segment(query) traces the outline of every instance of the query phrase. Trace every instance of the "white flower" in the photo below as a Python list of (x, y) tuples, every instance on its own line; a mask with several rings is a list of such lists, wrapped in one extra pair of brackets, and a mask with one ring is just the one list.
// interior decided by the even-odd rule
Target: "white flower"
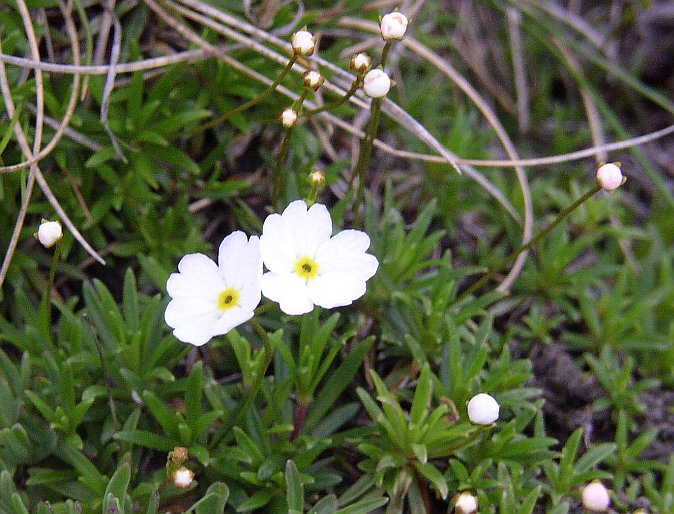
[(391, 85), (391, 81), (387, 74), (381, 69), (377, 68), (369, 71), (365, 76), (363, 80), (363, 89), (367, 95), (373, 98), (380, 98), (386, 96), (390, 89)]
[(350, 68), (360, 74), (364, 73), (370, 69), (371, 65), (371, 58), (367, 54), (363, 53), (358, 53), (351, 58), (350, 64)]
[(356, 230), (344, 230), (332, 237), (332, 221), (327, 208), (321, 204), (314, 204), (309, 210), (303, 199), (291, 203), (281, 215), (273, 214), (267, 217), (264, 223), (260, 244), (263, 260), (269, 271), (262, 277), (262, 292), (264, 296), (279, 303), (282, 311), (292, 315), (304, 314), (312, 310), (315, 304), (325, 308), (331, 308), (348, 305), (363, 295), (366, 290), (365, 282), (374, 275), (378, 267), (378, 260), (365, 252), (370, 244), (370, 239), (364, 232)]
[(455, 498), (455, 512), (458, 514), (473, 514), (477, 512), (478, 505), (477, 498), (468, 492), (463, 492)]
[(295, 53), (304, 56), (309, 56), (314, 53), (316, 40), (314, 36), (308, 31), (303, 29), (293, 34), (291, 38), (291, 44)]
[(184, 466), (182, 466), (175, 472), (173, 478), (173, 482), (176, 488), (186, 488), (190, 487), (193, 481), (194, 477), (194, 472), (190, 470)]
[(167, 284), (167, 290), (172, 299), (165, 312), (166, 323), (174, 329), (173, 334), (180, 340), (200, 347), (215, 336), (224, 334), (253, 317), (254, 310), (261, 300), (261, 288), (262, 266), (259, 240), (255, 235), (248, 240), (246, 235), (240, 231), (236, 231), (225, 238), (220, 245), (217, 264), (203, 254), (189, 254), (183, 257), (178, 265), (179, 273), (170, 274)]
[(479, 393), (470, 400), (467, 407), (469, 420), (474, 424), (489, 425), (496, 421), (499, 416), (499, 405), (493, 397), (484, 393)]
[(286, 108), (282, 113), (280, 118), (282, 123), (283, 127), (288, 128), (292, 127), (297, 123), (298, 115), (297, 111), (291, 108)]
[(322, 84), (324, 83), (324, 79), (320, 73), (316, 71), (312, 70), (308, 70), (303, 74), (304, 82), (304, 86), (312, 89), (315, 91), (319, 89)]
[(603, 512), (607, 511), (610, 504), (610, 499), (608, 490), (599, 480), (595, 480), (582, 489), (582, 505), (587, 509), (594, 512)]
[(60, 241), (63, 236), (61, 224), (59, 221), (49, 221), (43, 219), (38, 230), (37, 237), (41, 244), (46, 248), (50, 248)]
[(596, 179), (598, 184), (606, 191), (611, 191), (617, 188), (625, 182), (625, 179), (622, 174), (620, 167), (615, 163), (607, 163), (599, 167), (596, 173)]
[(388, 40), (401, 40), (404, 36), (407, 29), (408, 21), (407, 17), (403, 14), (397, 11), (395, 11), (383, 16), (380, 22), (380, 28), (383, 39)]

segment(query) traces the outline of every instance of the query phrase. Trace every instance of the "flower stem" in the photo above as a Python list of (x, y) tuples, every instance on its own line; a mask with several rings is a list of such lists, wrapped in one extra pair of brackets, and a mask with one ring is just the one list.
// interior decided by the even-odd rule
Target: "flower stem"
[(61, 252), (61, 243), (60, 241), (55, 244), (46, 287), (42, 300), (41, 309), (44, 316), (48, 339), (53, 342), (52, 337), (51, 295), (54, 284), (56, 268)]
[[(278, 202), (281, 188), (282, 188), (282, 173), (289, 149), (292, 133), (295, 126), (291, 126), (285, 129), (284, 136), (277, 160), (273, 178), (272, 201), (272, 205), (275, 211), (279, 210)], [(293, 106), (293, 107), (300, 116), (303, 104), (311, 88), (305, 88), (302, 94)]]
[(376, 98), (371, 101), (371, 112), (366, 131), (365, 137), (361, 145), (359, 155), (349, 186), (351, 189), (354, 177), (358, 176), (359, 181), (358, 185), (356, 201), (354, 207), (354, 228), (360, 228), (360, 209), (363, 198), (363, 192), (365, 185), (366, 171), (371, 158), (374, 141), (378, 127), (382, 101), (384, 99)]
[(288, 63), (273, 83), (268, 88), (258, 95), (250, 100), (223, 114), (201, 125), (180, 135), (192, 135), (196, 133), (202, 132), (220, 124), (237, 114), (242, 112), (259, 103), (275, 91), (278, 86), (292, 68), (296, 61), (298, 56), (294, 53)]
[(310, 116), (317, 114), (324, 111), (328, 111), (332, 110), (345, 103), (348, 99), (352, 97), (358, 89), (362, 77), (359, 75), (353, 82), (350, 88), (345, 95), (338, 99), (330, 103), (328, 103), (314, 109), (307, 111), (305, 115)]
[(521, 253), (530, 249), (555, 228), (577, 208), (601, 189), (601, 186), (597, 185), (579, 198), (572, 204), (568, 206), (558, 214), (557, 218), (530, 240), (523, 244), (502, 260), (484, 276), (461, 294), (457, 298), (451, 305), (455, 305), (487, 283), (491, 279), (505, 266), (517, 257)]
[(296, 407), (293, 431), (289, 439), (292, 443), (299, 435), (301, 431), (302, 425), (309, 408), (309, 404), (300, 401)]
[(380, 65), (383, 68), (381, 69), (385, 68), (388, 55), (390, 49), (392, 45), (393, 40), (387, 40), (382, 50), (382, 55)]

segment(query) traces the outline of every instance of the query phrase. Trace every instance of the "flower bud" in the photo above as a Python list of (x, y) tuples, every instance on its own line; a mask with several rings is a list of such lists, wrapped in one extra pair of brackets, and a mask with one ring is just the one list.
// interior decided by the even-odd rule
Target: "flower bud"
[(405, 35), (408, 23), (408, 20), (406, 16), (398, 11), (395, 11), (385, 15), (381, 18), (380, 25), (381, 34), (384, 40), (401, 40)]
[(298, 117), (297, 111), (291, 108), (286, 108), (282, 113), (280, 117), (282, 125), (286, 128), (290, 128), (296, 125)]
[(387, 74), (381, 69), (377, 68), (369, 71), (365, 76), (363, 80), (363, 87), (365, 94), (373, 98), (382, 98), (389, 92), (391, 85), (391, 81)]
[(581, 494), (583, 507), (593, 512), (606, 512), (610, 504), (610, 499), (608, 489), (598, 480), (594, 480), (585, 487), (583, 489)]
[(307, 178), (307, 182), (314, 187), (322, 187), (325, 183), (325, 173), (323, 170), (315, 168), (310, 173)]
[(61, 224), (59, 221), (51, 221), (43, 219), (40, 225), (37, 234), (38, 241), (46, 248), (52, 248), (56, 243), (62, 239), (63, 235)]
[(372, 62), (370, 57), (364, 53), (358, 53), (351, 58), (350, 65), (351, 70), (360, 74), (363, 74), (369, 70)]
[(477, 498), (468, 492), (463, 492), (455, 498), (454, 502), (456, 514), (473, 514), (477, 512), (478, 506)]
[(304, 86), (312, 89), (316, 92), (323, 83), (324, 83), (324, 79), (318, 71), (310, 70), (305, 72), (303, 76), (304, 78)]
[(315, 49), (316, 39), (309, 31), (302, 29), (291, 36), (291, 44), (296, 55), (309, 56), (313, 54)]
[(184, 466), (182, 466), (174, 473), (173, 478), (173, 482), (176, 488), (182, 489), (190, 487), (193, 481), (194, 477), (194, 472)]
[(474, 424), (489, 425), (496, 421), (499, 416), (499, 405), (493, 397), (484, 393), (479, 393), (470, 400), (467, 407), (469, 420)]
[(596, 173), (596, 179), (598, 184), (606, 191), (611, 191), (617, 188), (624, 183), (626, 179), (622, 174), (621, 170), (618, 164), (614, 163), (607, 163), (599, 167)]

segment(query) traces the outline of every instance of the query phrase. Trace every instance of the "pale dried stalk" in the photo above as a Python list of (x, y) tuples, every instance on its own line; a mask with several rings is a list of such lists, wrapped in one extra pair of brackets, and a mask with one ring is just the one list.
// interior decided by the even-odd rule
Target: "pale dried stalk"
[[(606, 138), (602, 126), (600, 113), (592, 97), (583, 84), (579, 83), (578, 85), (586, 113), (594, 146), (599, 147), (605, 145)], [(636, 274), (641, 273), (641, 268), (632, 250), (630, 240), (624, 237), (619, 237), (618, 243), (628, 264)], [(561, 41), (555, 38), (553, 42), (565, 59), (570, 67), (580, 72), (580, 66), (566, 45)], [(620, 224), (617, 216), (613, 213), (609, 215), (609, 221), (612, 227), (620, 233)], [(601, 152), (594, 157), (598, 166), (603, 162), (608, 162), (608, 152)]]
[[(493, 127), (506, 152), (512, 160), (518, 159), (517, 151), (498, 118), (485, 101), (466, 79), (446, 61), (428, 48), (413, 38), (408, 36), (401, 42), (409, 49), (428, 60), (447, 76), (471, 99)], [(515, 170), (523, 196), (524, 204), (523, 244), (527, 243), (533, 235), (533, 210), (530, 191), (524, 170), (521, 166), (515, 166)], [(507, 291), (522, 270), (529, 252), (522, 252), (515, 261), (509, 273), (496, 289), (500, 291)], [(341, 18), (340, 24), (374, 32), (379, 30), (378, 26), (371, 22), (350, 18)]]
[[(38, 171), (37, 164), (31, 165), (23, 199), (0, 271), (0, 288), (2, 287), (12, 259), (15, 252), (33, 191), (36, 178)], [(42, 73), (38, 71), (35, 75), (37, 111), (36, 116), (35, 137), (32, 152), (25, 137), (20, 123), (15, 124), (15, 131), (24, 155), (28, 158), (33, 154), (39, 152), (42, 137), (44, 108), (44, 87)], [(17, 4), (27, 36), (31, 57), (37, 61), (41, 60), (37, 41), (29, 12), (24, 0), (17, 0)], [(10, 118), (14, 115), (15, 110), (4, 67), (0, 65), (0, 84), (7, 112)]]
[[(24, 199), (16, 221), (13, 234), (0, 270), (0, 288), (4, 282), (8, 268), (14, 253), (32, 194), (33, 184), (36, 180), (46, 198), (78, 241), (93, 258), (104, 265), (104, 262), (82, 236), (66, 214), (53, 194), (47, 182), (36, 163), (30, 166), (29, 178)], [(80, 60), (77, 33), (69, 10), (61, 2), (59, 5), (63, 14), (73, 53), (73, 59), (78, 66)], [(8, 114), (12, 116), (15, 109), (5, 70), (4, 63), (0, 60), (0, 86)], [(43, 92), (42, 83), (40, 79), (36, 97), (37, 102), (36, 113), (36, 141), (41, 138), (43, 118)], [(18, 0), (17, 4), (21, 13), (29, 43), (32, 47), (36, 41), (29, 13), (23, 0)], [(17, 124), (14, 130), (25, 157), (30, 160), (34, 154), (39, 153), (39, 146), (33, 145), (35, 150), (31, 151), (21, 125)], [(33, 60), (39, 61), (40, 59), (36, 44), (31, 51)], [(73, 82), (79, 84), (79, 74), (74, 74)], [(41, 75), (41, 71), (36, 69), (36, 86), (38, 82), (37, 77)]]
[(521, 15), (519, 11), (511, 7), (507, 9), (510, 41), (512, 58), (513, 62), (514, 80), (517, 98), (517, 108), (520, 133), (526, 134), (529, 130), (530, 124), (530, 115), (526, 74), (525, 70), (522, 46), (521, 25)]
[[(27, 68), (57, 73), (72, 74), (77, 73), (83, 75), (106, 75), (110, 69), (110, 65), (71, 65), (52, 63), (18, 57), (7, 54), (0, 53), (0, 62), (2, 62)], [(195, 62), (210, 57), (209, 53), (202, 49), (190, 50), (166, 56), (151, 58), (135, 62), (118, 64), (115, 68), (117, 74), (124, 73), (129, 73), (164, 67), (181, 62)]]

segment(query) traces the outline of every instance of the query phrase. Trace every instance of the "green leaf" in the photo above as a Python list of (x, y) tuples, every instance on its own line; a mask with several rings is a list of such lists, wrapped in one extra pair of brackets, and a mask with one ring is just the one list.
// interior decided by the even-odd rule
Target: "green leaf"
[[(129, 463), (127, 461), (117, 469), (111, 478), (105, 490), (105, 498), (107, 498), (111, 495), (118, 499), (123, 503), (130, 480), (131, 476), (131, 471)], [(102, 514), (108, 514), (109, 511), (106, 508), (104, 503)]]
[(255, 493), (250, 497), (239, 505), (236, 512), (247, 512), (264, 507), (266, 505), (270, 502), (273, 496), (272, 492), (265, 490), (260, 490)]
[(203, 498), (194, 504), (187, 512), (192, 512), (196, 506), (196, 514), (222, 514), (224, 510), (229, 497), (229, 490), (226, 484), (222, 482), (216, 482), (210, 485)]
[(335, 512), (335, 514), (367, 514), (380, 507), (384, 505), (388, 502), (388, 498), (381, 498), (373, 500), (364, 500), (343, 508)]
[(415, 469), (422, 475), (430, 481), (433, 486), (443, 499), (445, 500), (449, 492), (447, 482), (442, 474), (435, 466), (430, 463), (423, 464), (415, 461), (414, 465)]
[(304, 491), (302, 481), (296, 465), (292, 460), (287, 460), (286, 467), (285, 476), (287, 491), (288, 514), (302, 514), (304, 506)]
[(419, 425), (427, 415), (428, 409), (432, 394), (432, 386), (430, 366), (427, 363), (423, 365), (417, 385), (412, 404), (410, 415), (410, 422)]
[(140, 446), (154, 449), (165, 452), (171, 451), (176, 445), (174, 440), (143, 430), (123, 430), (113, 435), (116, 440), (124, 441), (130, 443)]

